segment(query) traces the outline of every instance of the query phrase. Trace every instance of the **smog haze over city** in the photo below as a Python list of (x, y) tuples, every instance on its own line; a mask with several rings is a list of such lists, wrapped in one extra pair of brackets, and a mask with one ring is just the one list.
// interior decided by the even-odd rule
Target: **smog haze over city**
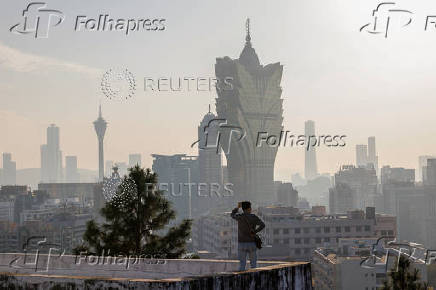
[[(432, 67), (436, 66), (436, 3), (432, 1), (397, 1), (281, 0), (201, 1), (197, 0), (57, 1), (5, 0), (0, 13), (0, 269), (11, 278), (0, 282), (0, 287), (26, 287), (37, 280), (29, 274), (42, 275), (37, 288), (64, 286), (71, 280), (77, 289), (89, 289), (86, 280), (102, 277), (93, 287), (111, 287), (108, 276), (138, 287), (151, 287), (161, 279), (181, 278), (177, 287), (208, 289), (246, 289), (255, 282), (255, 289), (382, 289), (394, 289), (396, 273), (418, 270), (418, 278), (408, 283), (414, 287), (436, 287), (435, 265), (436, 257), (436, 87)], [(253, 275), (239, 275), (246, 268), (264, 269), (269, 288)], [(287, 279), (285, 284), (272, 269), (278, 268)], [(37, 262), (32, 267), (25, 263), (29, 254)], [(217, 273), (230, 273), (223, 285)], [(134, 279), (152, 279), (156, 282), (139, 282)], [(15, 269), (25, 276), (17, 280)], [(218, 260), (213, 266), (206, 259)], [(332, 268), (342, 274), (331, 275)]]

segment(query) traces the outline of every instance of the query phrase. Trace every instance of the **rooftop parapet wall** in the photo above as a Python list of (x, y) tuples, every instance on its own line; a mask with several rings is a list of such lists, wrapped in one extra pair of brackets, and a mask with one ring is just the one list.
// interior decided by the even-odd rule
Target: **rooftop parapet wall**
[[(235, 272), (238, 266), (238, 261), (218, 260), (161, 260), (164, 264), (154, 265), (145, 263), (134, 265), (140, 268), (124, 270), (115, 270), (107, 267), (98, 269), (98, 267), (83, 264), (73, 271), (67, 267), (69, 261), (64, 261), (62, 269), (40, 272), (30, 268), (22, 268), (10, 265), (10, 260), (24, 257), (19, 254), (0, 254), (0, 289), (54, 289), (76, 290), (109, 289), (197, 289), (219, 290), (230, 289), (296, 289), (300, 290), (312, 289), (311, 266), (307, 263), (259, 262), (259, 268), (242, 272)], [(175, 270), (179, 270), (179, 276), (175, 277)], [(181, 274), (189, 271), (191, 275)], [(75, 256), (67, 256), (69, 260)], [(159, 274), (152, 278), (153, 274)], [(43, 260), (46, 256), (41, 255)], [(152, 268), (156, 266), (160, 269)]]

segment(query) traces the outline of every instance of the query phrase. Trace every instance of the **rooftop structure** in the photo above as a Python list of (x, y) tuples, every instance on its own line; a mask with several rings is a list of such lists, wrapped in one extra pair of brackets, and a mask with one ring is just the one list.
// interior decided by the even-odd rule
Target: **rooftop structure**
[[(122, 258), (86, 256), (65, 256), (54, 255), (48, 260), (48, 255), (39, 254), (38, 265), (23, 265), (24, 254), (0, 254), (0, 271), (3, 277), (0, 281), (0, 287), (22, 287), (26, 289), (32, 284), (32, 289), (57, 289), (63, 287), (70, 287), (74, 289), (209, 289), (260, 289), (265, 290), (290, 289), (303, 290), (312, 289), (312, 282), (310, 264), (306, 263), (289, 263), (262, 261), (258, 262), (259, 268), (237, 273), (238, 261), (230, 260), (168, 259), (140, 259), (136, 257)], [(27, 259), (34, 261), (36, 256)]]

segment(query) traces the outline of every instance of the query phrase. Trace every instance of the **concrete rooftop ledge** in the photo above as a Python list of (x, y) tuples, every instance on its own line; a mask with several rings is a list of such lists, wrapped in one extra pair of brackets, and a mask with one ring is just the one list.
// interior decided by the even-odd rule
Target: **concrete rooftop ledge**
[(260, 261), (257, 268), (237, 273), (238, 261), (232, 260), (176, 259), (140, 259), (133, 257), (107, 257), (103, 258), (65, 255), (21, 254), (12, 253), (8, 254), (0, 254), (0, 289), (63, 289), (67, 290), (74, 289), (196, 289), (306, 289), (312, 289), (310, 263), (294, 263), (267, 261)]

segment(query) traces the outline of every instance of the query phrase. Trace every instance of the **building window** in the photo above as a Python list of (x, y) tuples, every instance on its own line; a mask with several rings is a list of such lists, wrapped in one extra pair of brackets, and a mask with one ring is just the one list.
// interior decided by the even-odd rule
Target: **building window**
[(301, 249), (297, 248), (296, 250), (295, 248), (295, 253), (296, 255), (300, 255), (301, 253)]
[(369, 225), (365, 225), (365, 231), (368, 232), (370, 231), (371, 227)]
[(383, 230), (382, 229), (381, 234), (382, 236), (386, 236), (387, 234), (387, 232)]
[(345, 226), (345, 232), (350, 232), (350, 227), (349, 226)]
[(330, 242), (330, 238), (329, 237), (325, 237), (327, 238), (324, 238), (324, 242)]
[(316, 228), (316, 233), (321, 233), (321, 228), (319, 227)]
[(330, 233), (330, 227), (324, 227), (324, 233)]
[(310, 229), (308, 228), (303, 228), (303, 232), (306, 234), (310, 233)]
[(310, 238), (304, 238), (304, 244), (310, 244)]
[(273, 244), (279, 244), (279, 239), (274, 239), (273, 242)]
[(300, 238), (296, 238), (295, 240), (295, 244), (301, 244), (301, 239)]
[(289, 234), (289, 230), (290, 229), (286, 228), (284, 229), (283, 230), (283, 234), (288, 235)]
[(299, 228), (295, 228), (294, 232), (296, 233), (294, 234), (300, 234), (301, 233), (301, 229)]
[(285, 244), (289, 244), (289, 241), (291, 241), (287, 238), (283, 240), (284, 245)]
[(274, 235), (278, 235), (279, 233), (279, 229), (274, 229), (273, 232)]
[(315, 241), (317, 244), (321, 243), (321, 238), (316, 238)]
[(341, 231), (341, 227), (339, 226), (340, 227), (336, 227), (336, 233), (340, 233)]
[(304, 251), (305, 254), (309, 254), (310, 252), (310, 248), (305, 248)]
[(389, 230), (388, 233), (389, 236), (393, 236), (394, 234), (392, 230)]
[(357, 232), (361, 232), (362, 228), (361, 226), (356, 226), (356, 230)]

